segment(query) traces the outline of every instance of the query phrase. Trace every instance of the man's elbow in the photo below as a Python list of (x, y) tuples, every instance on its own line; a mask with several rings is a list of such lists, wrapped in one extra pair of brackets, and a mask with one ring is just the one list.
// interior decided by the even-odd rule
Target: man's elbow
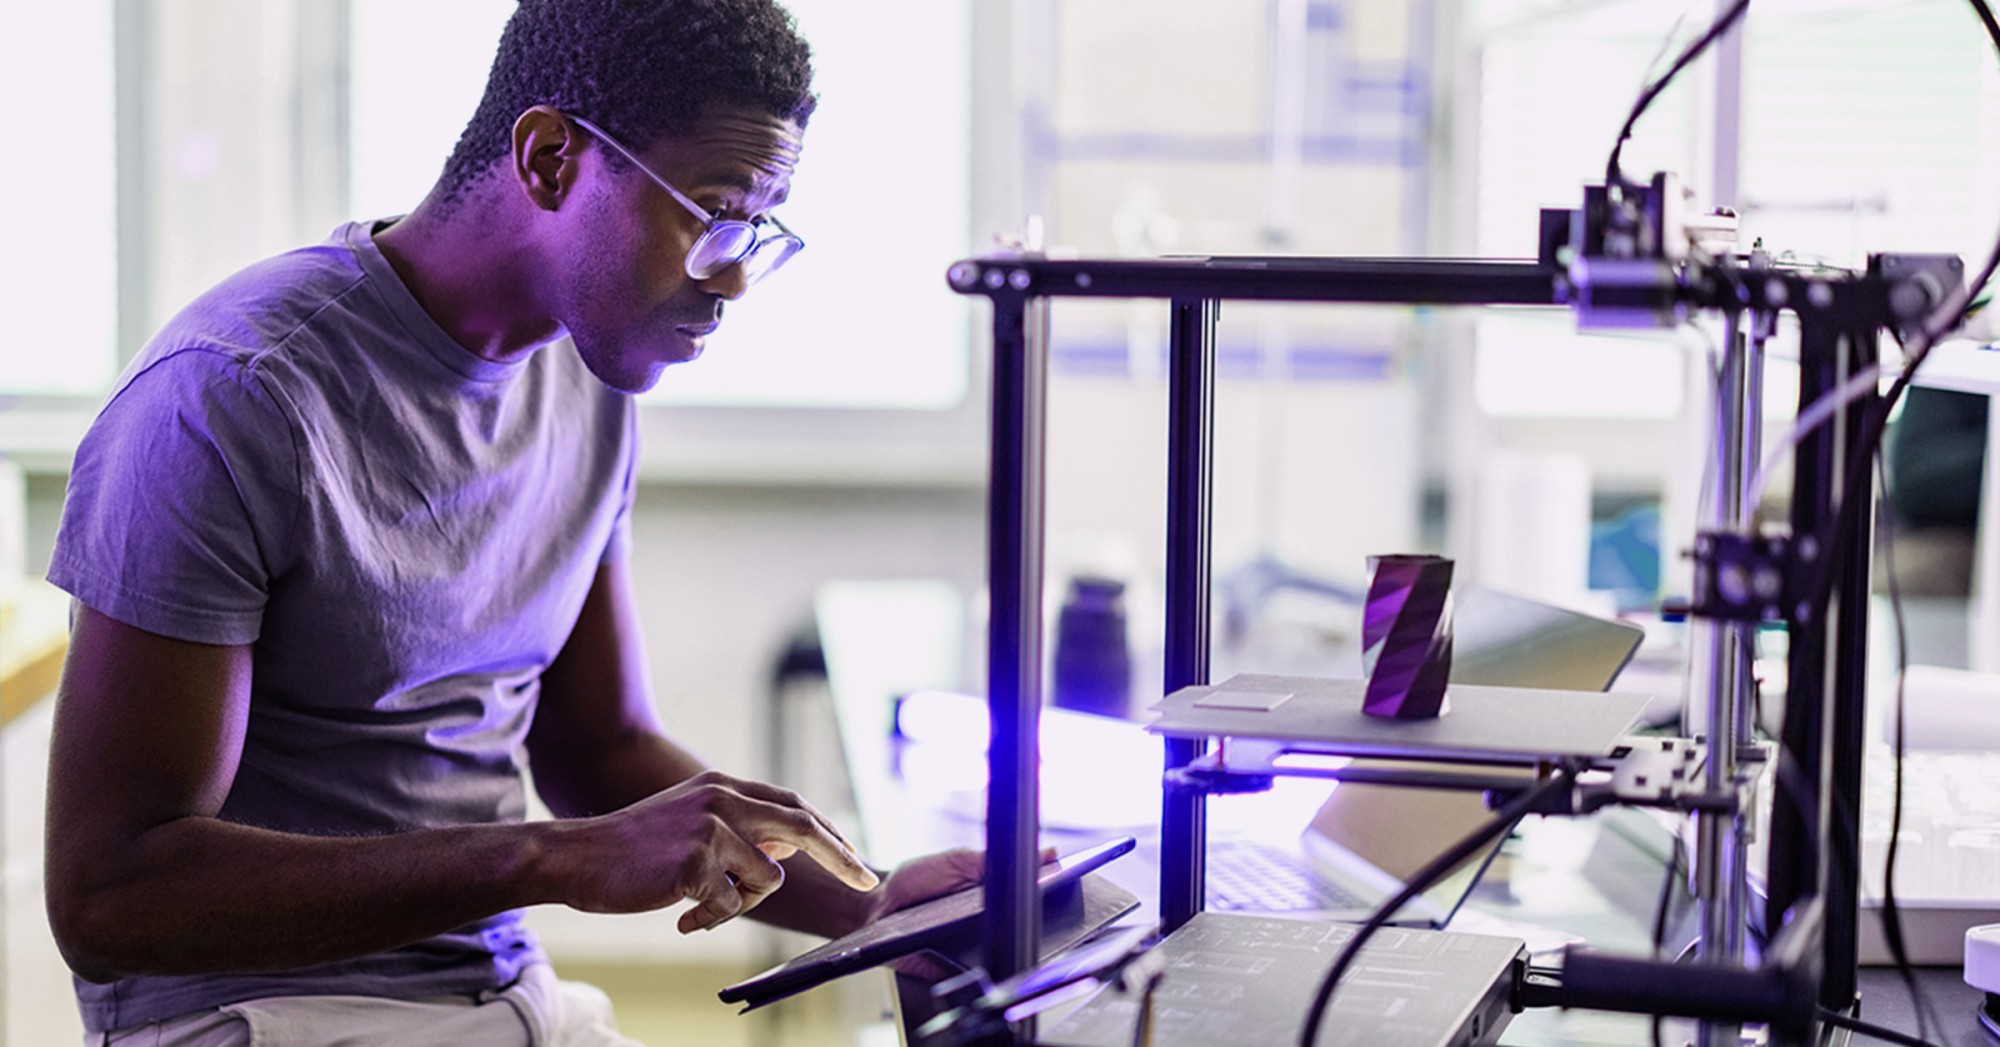
[(92, 897), (90, 892), (51, 881), (46, 894), (47, 916), (56, 945), (69, 968), (84, 981), (103, 984), (133, 973), (131, 957), (120, 955), (129, 949), (131, 925), (116, 918), (110, 905)]

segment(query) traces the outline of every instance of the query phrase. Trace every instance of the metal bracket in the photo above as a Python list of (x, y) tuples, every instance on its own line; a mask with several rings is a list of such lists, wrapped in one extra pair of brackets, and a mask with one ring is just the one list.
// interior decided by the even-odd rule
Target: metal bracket
[(1706, 747), (1700, 740), (1674, 737), (1630, 736), (1614, 755), (1616, 760), (1608, 782), (1588, 783), (1580, 787), (1577, 813), (1587, 813), (1609, 806), (1617, 805), (1729, 814), (1741, 807), (1736, 793), (1719, 794), (1706, 790), (1702, 773), (1706, 759)]
[(1812, 538), (1805, 538), (1797, 551), (1789, 538), (1739, 535), (1730, 533), (1706, 532), (1697, 535), (1693, 552), (1694, 568), (1693, 593), (1687, 611), (1697, 616), (1738, 621), (1786, 620), (1803, 605), (1798, 598), (1802, 588), (1795, 583), (1801, 563), (1810, 560)]
[(1958, 256), (1942, 254), (1878, 254), (1869, 256), (1868, 273), (1884, 280), (1889, 311), (1894, 318), (1893, 326), (1899, 338), (1906, 340), (1917, 332), (1928, 317), (1964, 287), (1964, 263)]

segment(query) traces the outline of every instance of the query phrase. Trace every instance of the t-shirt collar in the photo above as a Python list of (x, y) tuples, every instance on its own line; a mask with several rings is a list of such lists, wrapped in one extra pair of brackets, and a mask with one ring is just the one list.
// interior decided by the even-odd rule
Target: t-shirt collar
[(448, 334), (416, 299), (374, 242), (374, 235), (399, 220), (399, 216), (381, 220), (347, 223), (336, 232), (336, 239), (353, 251), (369, 281), (377, 288), (384, 303), (420, 346), (446, 368), (468, 379), (483, 382), (500, 382), (517, 375), (526, 364), (528, 357), (505, 363), (488, 360), (467, 349)]

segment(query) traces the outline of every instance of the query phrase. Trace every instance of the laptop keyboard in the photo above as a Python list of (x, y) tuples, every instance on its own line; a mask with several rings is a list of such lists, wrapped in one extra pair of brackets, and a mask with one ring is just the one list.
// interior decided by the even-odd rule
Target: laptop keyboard
[(1211, 840), (1206, 855), (1206, 908), (1216, 911), (1245, 912), (1285, 912), (1327, 910), (1359, 910), (1368, 908), (1366, 900), (1327, 883), (1313, 871), (1302, 855), (1270, 843), (1241, 840)]

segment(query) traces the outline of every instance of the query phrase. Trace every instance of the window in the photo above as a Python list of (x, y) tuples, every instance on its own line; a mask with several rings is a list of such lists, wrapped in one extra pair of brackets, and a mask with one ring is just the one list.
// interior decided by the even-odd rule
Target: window
[[(1858, 269), (1871, 251), (1958, 252), (1974, 268), (1991, 249), (2000, 210), (1991, 188), (2000, 156), (2000, 118), (1993, 56), (1968, 6), (1959, 0), (1906, 0), (1902, 2), (1757, 4), (1744, 20), (1740, 198), (1729, 202), (1740, 212), (1745, 246), (1759, 237), (1774, 251)], [(1477, 190), (1476, 251), (1486, 256), (1531, 256), (1538, 207), (1577, 207), (1583, 184), (1600, 182), (1613, 138), (1641, 87), (1638, 71), (1651, 59), (1658, 70), (1705, 29), (1715, 5), (1689, 4), (1670, 51), (1661, 49), (1682, 6), (1639, 3), (1527, 5), (1516, 0), (1485, 0), (1481, 10), (1478, 158), (1467, 173)], [(1578, 335), (1568, 316), (1514, 318), (1483, 314), (1478, 321), (1482, 408), (1495, 417), (1669, 417), (1681, 410), (1682, 390), (1676, 381), (1640, 381), (1635, 366), (1660, 379), (1658, 356)], [(1710, 205), (1707, 177), (1715, 53), (1684, 72), (1641, 120), (1621, 162), (1629, 178), (1674, 170)], [(1773, 413), (1790, 413), (1788, 382), (1771, 385)], [(1541, 376), (1593, 374), (1552, 389)]]
[(361, 220), (404, 214), (418, 203), (433, 184), (480, 99), (504, 24), (516, 5), (514, 0), (457, 0), (410, 3), (405, 0), (350, 0), (348, 171), (351, 216)]
[(106, 387), (117, 370), (118, 284), (113, 5), (109, 0), (81, 0), (52, 4), (20, 0), (0, 0), (0, 20), (11, 26), (33, 26), (32, 44), (18, 41), (0, 67), (0, 95), (23, 105), (17, 130), (31, 147), (0, 169), (0, 199), (8, 200), (10, 245), (0, 264), (0, 285), (8, 304), (4, 340), (0, 340), (0, 395), (94, 395)]
[[(0, 394), (93, 398), (107, 390), (124, 358), (186, 301), (225, 275), (270, 253), (321, 238), (344, 217), (403, 213), (423, 197), (476, 105), (512, 0), (350, 0), (349, 4), (169, 5), (93, 0), (50, 5), (0, 0), (0, 10), (36, 27), (36, 42), (0, 65), (0, 88), (10, 98), (51, 100), (33, 110), (37, 163), (8, 165), (3, 181), (15, 243), (0, 273), (13, 307), (0, 351)], [(790, 5), (814, 47), (821, 97), (786, 219), (811, 245), (784, 274), (734, 306), (700, 367), (675, 370), (652, 399), (679, 404), (758, 407), (938, 409), (959, 405), (968, 388), (970, 308), (944, 284), (947, 265), (970, 252), (970, 3), (893, 0), (857, 20), (835, 0), (796, 0)], [(120, 242), (120, 184), (133, 198)], [(121, 133), (118, 92), (134, 103)], [(135, 63), (118, 66), (119, 35)]]
[(728, 307), (724, 324), (708, 341), (699, 365), (669, 370), (649, 398), (660, 402), (722, 406), (834, 408), (949, 408), (967, 393), (970, 317), (967, 300), (947, 289), (947, 266), (970, 253), (970, 36), (968, 3), (933, 0), (876, 0), (860, 18), (848, 0), (786, 0), (813, 51), (820, 105), (814, 114), (783, 218), (809, 245), (783, 271)]

